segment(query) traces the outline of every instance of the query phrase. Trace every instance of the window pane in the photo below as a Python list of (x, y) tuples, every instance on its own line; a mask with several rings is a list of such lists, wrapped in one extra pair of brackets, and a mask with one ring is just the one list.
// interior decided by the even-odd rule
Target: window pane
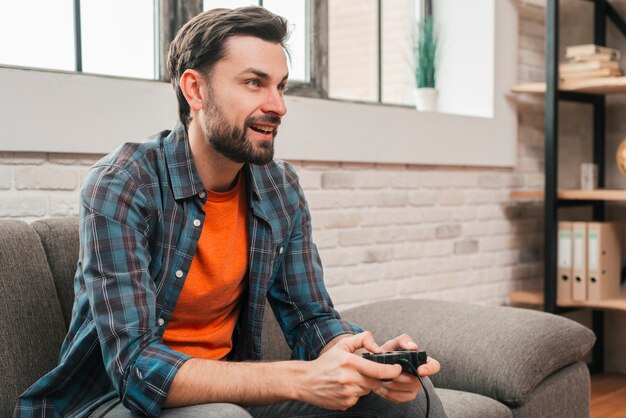
[(290, 72), (289, 77), (290, 81), (295, 81), (306, 82), (309, 78), (309, 72), (307, 69), (309, 65), (309, 41), (307, 36), (309, 31), (307, 23), (308, 17), (308, 0), (264, 0), (263, 6), (269, 10), (287, 19), (290, 25), (289, 29), (291, 33), (289, 40), (287, 44), (287, 48), (290, 53)]
[(378, 101), (378, 61), (377, 40), (378, 36), (377, 21), (377, 0), (329, 0), (329, 49), (328, 60), (329, 82), (329, 96), (333, 98), (366, 101)]
[(0, 54), (0, 64), (73, 71), (75, 67), (73, 9), (73, 0), (44, 0), (10, 1), (0, 1), (0, 37), (1, 41)]
[(384, 0), (382, 4), (382, 99), (383, 103), (413, 105), (413, 80), (411, 50), (411, 36), (413, 29), (415, 10), (415, 0)]
[(259, 5), (258, 1), (254, 0), (203, 0), (203, 10), (209, 10), (215, 8), (235, 8), (252, 5)]
[(154, 13), (153, 0), (81, 0), (82, 59), (84, 72), (131, 77), (154, 79), (155, 74)]

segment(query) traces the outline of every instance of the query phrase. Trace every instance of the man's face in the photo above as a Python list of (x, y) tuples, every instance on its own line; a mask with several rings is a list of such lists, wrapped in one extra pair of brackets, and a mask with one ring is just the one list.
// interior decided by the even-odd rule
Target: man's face
[(267, 164), (272, 160), (274, 151), (274, 139), (282, 117), (287, 112), (282, 94), (287, 81), (288, 69), (285, 54), (280, 44), (271, 43), (251, 36), (235, 36), (226, 41), (226, 56), (214, 66), (208, 82), (208, 99), (204, 104), (204, 132), (210, 144), (219, 152), (233, 161), (240, 163)]

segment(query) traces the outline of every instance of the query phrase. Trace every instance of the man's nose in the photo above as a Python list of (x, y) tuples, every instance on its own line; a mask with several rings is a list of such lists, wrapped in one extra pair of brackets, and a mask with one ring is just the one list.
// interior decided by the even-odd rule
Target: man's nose
[(287, 113), (287, 110), (282, 92), (276, 90), (269, 93), (262, 107), (263, 113), (274, 113), (281, 117)]

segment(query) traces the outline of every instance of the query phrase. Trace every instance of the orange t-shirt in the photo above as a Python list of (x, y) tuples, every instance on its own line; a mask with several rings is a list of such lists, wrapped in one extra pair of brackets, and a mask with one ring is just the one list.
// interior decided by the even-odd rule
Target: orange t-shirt
[(232, 350), (232, 336), (241, 308), (240, 300), (247, 284), (244, 279), (246, 275), (248, 254), (247, 201), (245, 181), (240, 173), (236, 187), (227, 192), (221, 193), (208, 191), (208, 197), (203, 207), (206, 217), (195, 255), (176, 306), (163, 337), (164, 343), (171, 348), (194, 357), (208, 359), (222, 359)]

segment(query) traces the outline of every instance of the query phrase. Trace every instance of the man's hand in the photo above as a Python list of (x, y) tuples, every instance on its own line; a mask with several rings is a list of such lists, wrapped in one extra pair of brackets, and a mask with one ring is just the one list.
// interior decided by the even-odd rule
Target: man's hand
[[(417, 395), (421, 387), (418, 378), (408, 373), (402, 373), (401, 375), (389, 382), (383, 382), (381, 387), (374, 392), (380, 396), (398, 403), (412, 401)], [(416, 350), (418, 346), (409, 335), (404, 334), (385, 343), (381, 348), (383, 352), (401, 350)], [(436, 374), (440, 369), (440, 365), (438, 361), (432, 358), (428, 357), (427, 364), (420, 366), (417, 370), (420, 376), (424, 377)]]
[(326, 351), (317, 359), (312, 362), (308, 375), (302, 382), (305, 386), (302, 391), (302, 401), (328, 409), (339, 410), (345, 410), (356, 404), (360, 397), (381, 389), (383, 384), (382, 380), (398, 380), (402, 370), (400, 365), (385, 365), (366, 360), (354, 352), (364, 347), (368, 351), (378, 353), (382, 352), (381, 348), (375, 343), (374, 338), (369, 331), (351, 336), (342, 338)]

